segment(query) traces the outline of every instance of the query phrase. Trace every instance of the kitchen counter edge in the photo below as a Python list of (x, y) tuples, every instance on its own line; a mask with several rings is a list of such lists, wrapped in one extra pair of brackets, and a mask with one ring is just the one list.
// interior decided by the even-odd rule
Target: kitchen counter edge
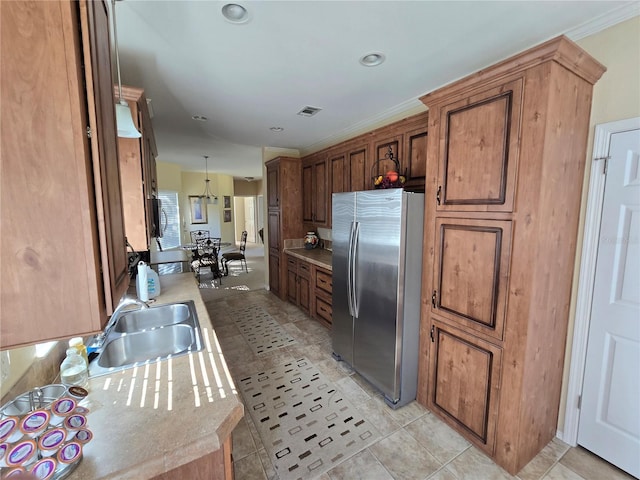
[(294, 248), (285, 248), (284, 253), (306, 261), (329, 271), (332, 271), (332, 252), (325, 249), (316, 249)]
[(210, 318), (192, 273), (161, 276), (161, 293), (154, 305), (190, 300), (194, 301), (200, 324), (205, 348), (200, 352), (150, 364), (149, 368), (139, 367), (135, 373), (132, 368), (116, 374), (90, 378), (89, 386), (90, 393), (84, 402), (89, 409), (88, 424), (94, 435), (93, 440), (83, 448), (83, 459), (68, 479), (73, 480), (125, 479), (151, 479), (192, 462), (220, 449), (244, 414), (244, 408), (239, 398), (218, 343)]

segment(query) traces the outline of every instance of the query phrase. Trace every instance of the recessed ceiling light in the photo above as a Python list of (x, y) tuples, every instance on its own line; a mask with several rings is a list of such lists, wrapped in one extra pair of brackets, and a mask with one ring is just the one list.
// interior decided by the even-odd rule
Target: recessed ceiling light
[(230, 3), (222, 6), (222, 14), (229, 22), (239, 24), (247, 22), (249, 19), (249, 15), (247, 10), (242, 6), (238, 4), (234, 3)]
[(205, 122), (209, 119), (205, 116), (199, 115), (193, 115), (192, 118), (194, 120)]
[(362, 65), (370, 67), (379, 65), (384, 62), (385, 58), (384, 54), (380, 53), (370, 53), (361, 57), (359, 61)]
[(273, 126), (275, 127), (270, 127), (270, 130), (274, 132), (281, 132), (285, 129), (282, 127), (277, 127)]

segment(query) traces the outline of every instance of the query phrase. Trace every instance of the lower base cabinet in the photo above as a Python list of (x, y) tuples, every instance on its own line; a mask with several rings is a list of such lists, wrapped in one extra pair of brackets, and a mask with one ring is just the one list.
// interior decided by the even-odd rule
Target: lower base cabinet
[(310, 303), (311, 293), (310, 275), (311, 265), (307, 262), (295, 258), (287, 254), (287, 299), (294, 304), (307, 313), (310, 313)]
[(439, 413), (446, 422), (456, 429), (462, 429), (468, 433), (467, 438), (490, 456), (494, 455), (498, 406), (498, 398), (501, 374), (502, 356), (502, 349), (490, 343), (452, 327), (432, 317), (429, 338), (431, 343), (429, 363), (429, 397), (427, 403), (428, 408)]
[(316, 319), (330, 328), (332, 324), (332, 272), (314, 265), (313, 268), (313, 302), (312, 317)]
[(219, 450), (211, 453), (180, 467), (176, 468), (154, 478), (153, 480), (173, 480), (178, 479), (201, 480), (235, 480), (231, 453), (232, 449), (231, 435)]
[(280, 297), (280, 255), (271, 253), (269, 255), (269, 281), (270, 291), (277, 296)]

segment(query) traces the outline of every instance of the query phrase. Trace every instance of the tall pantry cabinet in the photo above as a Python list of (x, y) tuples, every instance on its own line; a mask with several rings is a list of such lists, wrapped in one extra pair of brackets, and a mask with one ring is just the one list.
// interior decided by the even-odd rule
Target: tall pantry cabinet
[(592, 87), (605, 68), (565, 37), (559, 37), (422, 97), (429, 110), (429, 134), (427, 150), (425, 233), (420, 371), (418, 400), (512, 474), (518, 472), (555, 436), (557, 421), (589, 121)]
[(117, 151), (108, 9), (105, 1), (61, 1), (40, 2), (0, 2), (1, 94), (1, 168), (0, 276), (0, 349), (100, 330), (129, 284)]
[(266, 162), (267, 178), (267, 236), (269, 263), (269, 279), (270, 291), (285, 301), (287, 297), (287, 260), (284, 253), (284, 239), (303, 238), (301, 191), (301, 160), (297, 158), (283, 157), (279, 157)]

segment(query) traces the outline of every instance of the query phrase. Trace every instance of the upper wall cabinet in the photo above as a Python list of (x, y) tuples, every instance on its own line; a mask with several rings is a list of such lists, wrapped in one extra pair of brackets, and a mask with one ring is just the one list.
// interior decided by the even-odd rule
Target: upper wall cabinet
[(129, 284), (120, 184), (110, 52), (108, 6), (104, 1), (57, 1), (53, 2), (0, 2), (2, 72), (0, 90), (2, 108), (1, 163), (0, 296), (0, 349), (99, 331)]
[(511, 211), (513, 207), (514, 185), (519, 146), (522, 99), (522, 79), (518, 78), (511, 81), (496, 83), (464, 99), (454, 100), (440, 109), (440, 151), (438, 157), (438, 179), (437, 194), (438, 210), (497, 211)]
[[(126, 238), (136, 251), (147, 251), (152, 238), (159, 235), (153, 229), (152, 215), (149, 199), (158, 198), (156, 164), (157, 150), (146, 98), (143, 89), (123, 86), (122, 93), (131, 110), (134, 124), (141, 134), (142, 138), (118, 138), (120, 169)], [(117, 86), (115, 90), (117, 96)]]
[(330, 189), (328, 173), (329, 172), (327, 155), (314, 155), (303, 161), (302, 166), (303, 219), (303, 222), (323, 227), (329, 225), (329, 195)]
[(394, 157), (399, 163), (400, 174), (406, 177), (405, 189), (413, 191), (424, 191), (427, 162), (427, 139), (428, 113), (424, 112), (361, 135), (308, 156), (303, 159), (302, 183), (303, 187), (303, 222), (314, 227), (331, 227), (332, 193), (374, 189), (373, 176), (382, 175), (396, 168), (387, 156), (390, 148)]

